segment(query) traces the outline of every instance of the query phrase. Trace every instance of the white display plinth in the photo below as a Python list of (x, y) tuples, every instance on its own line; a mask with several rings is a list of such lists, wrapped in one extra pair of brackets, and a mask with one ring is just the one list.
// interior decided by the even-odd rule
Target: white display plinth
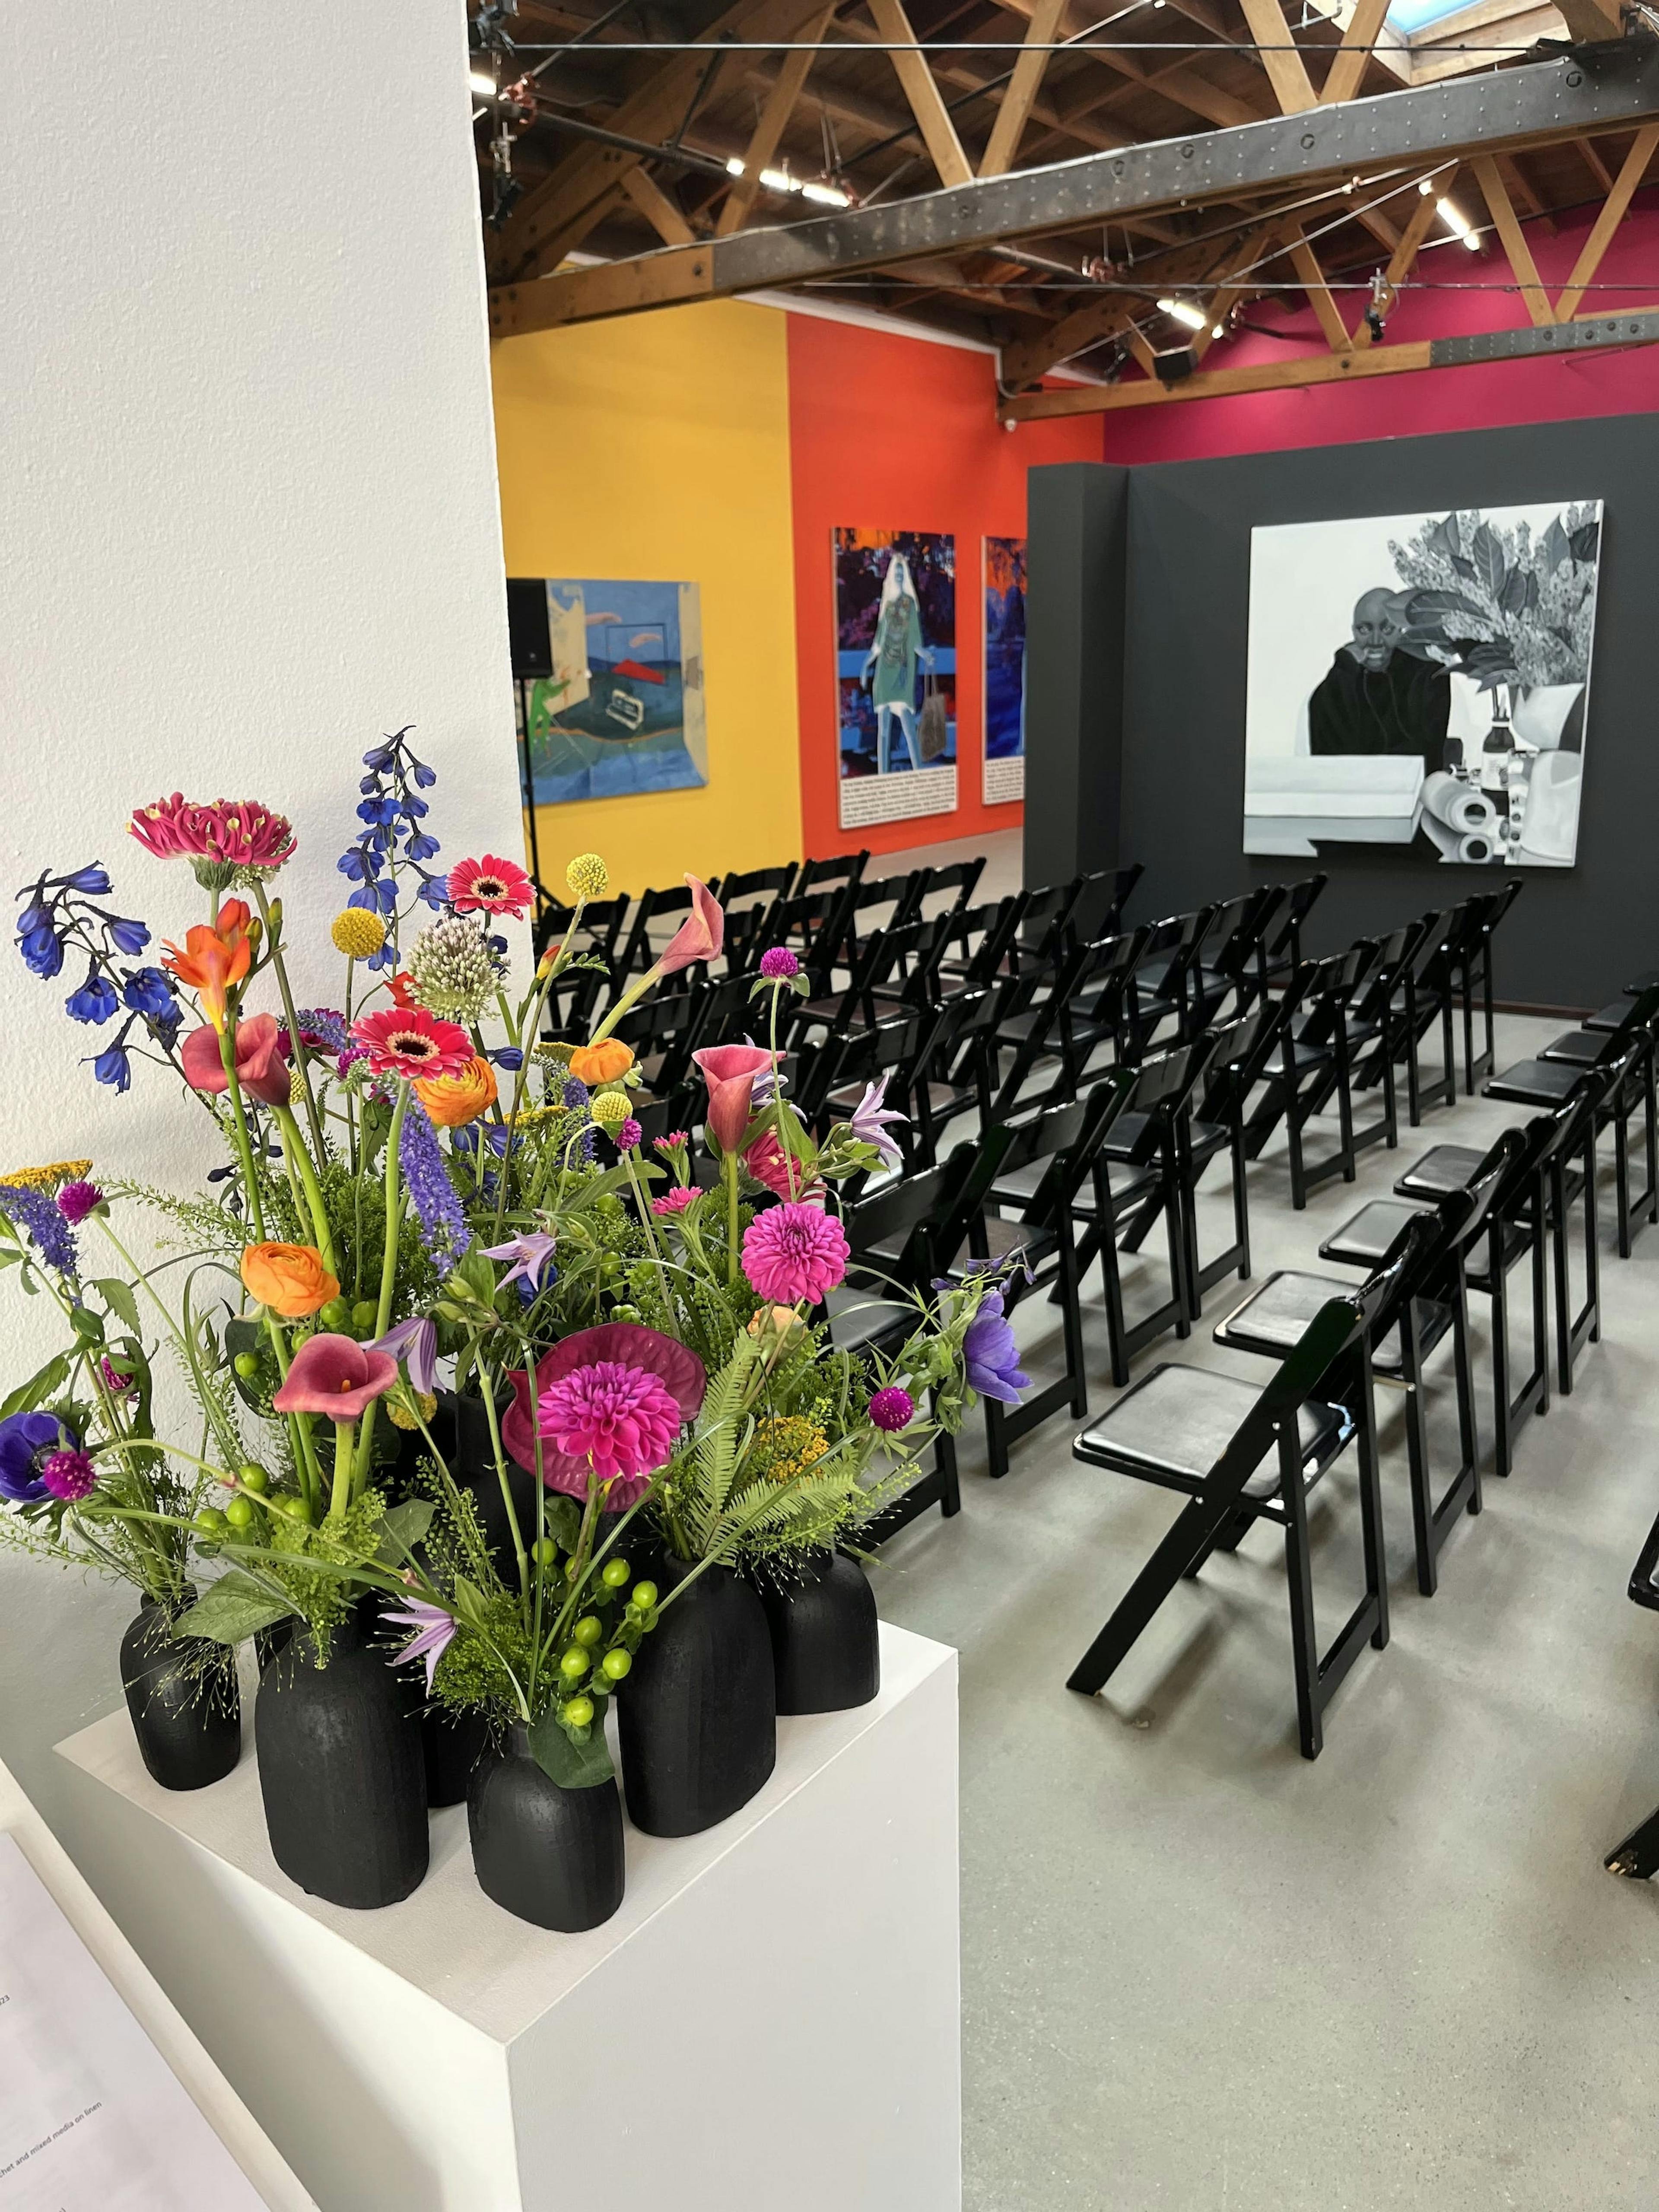
[(84, 1778), (68, 1839), (118, 1921), (325, 2212), (954, 2212), (960, 2203), (956, 1652), (883, 1624), (881, 1696), (855, 1711), (780, 1721), (777, 1771), (749, 1807), (704, 1835), (664, 1841), (627, 1828), (628, 1894), (611, 1922), (585, 1936), (553, 1936), (512, 1917), (483, 1896), (472, 1873), (464, 1806), (434, 1814), (432, 1871), (412, 1899), (381, 1911), (352, 1912), (306, 1895), (277, 1870), (268, 1846), (251, 1739), (236, 1773), (208, 1790), (176, 1796), (149, 1781), (123, 1711), (58, 1747)]

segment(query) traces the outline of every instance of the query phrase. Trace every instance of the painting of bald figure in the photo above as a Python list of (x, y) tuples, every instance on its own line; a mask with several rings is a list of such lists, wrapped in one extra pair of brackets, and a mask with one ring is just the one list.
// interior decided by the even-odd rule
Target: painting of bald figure
[(1252, 531), (1246, 718), (1245, 851), (1308, 859), (1348, 844), (1395, 845), (1437, 865), (1571, 866), (1576, 860), (1602, 524), (1601, 501), (1272, 526)]

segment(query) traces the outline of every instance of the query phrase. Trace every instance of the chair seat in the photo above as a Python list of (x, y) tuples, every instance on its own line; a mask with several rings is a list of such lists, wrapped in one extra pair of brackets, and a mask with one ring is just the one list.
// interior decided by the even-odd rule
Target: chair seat
[[(1425, 1357), (1439, 1343), (1452, 1326), (1453, 1316), (1451, 1306), (1431, 1299), (1417, 1299), (1414, 1303), (1419, 1330), (1420, 1351)], [(1403, 1381), (1404, 1360), (1399, 1334), (1396, 1331), (1386, 1346), (1379, 1346), (1372, 1357), (1373, 1376), (1385, 1381)]]
[(1585, 1030), (1604, 1034), (1616, 1031), (1621, 1028), (1631, 1010), (1630, 1000), (1636, 994), (1633, 991), (1587, 1018), (1583, 1025)]
[(887, 1297), (878, 1286), (862, 1291), (852, 1284), (843, 1284), (828, 1292), (825, 1306), (830, 1342), (842, 1351), (854, 1351), (905, 1329), (906, 1334), (917, 1320), (917, 1309)]
[(1350, 1292), (1352, 1286), (1331, 1277), (1291, 1270), (1275, 1271), (1213, 1329), (1214, 1340), (1224, 1346), (1279, 1358), (1298, 1343), (1311, 1322), (1332, 1298)]
[(1560, 1036), (1543, 1048), (1541, 1058), (1551, 1063), (1569, 1063), (1582, 1068), (1595, 1065), (1606, 1047), (1607, 1036), (1585, 1028)]
[(1633, 997), (1659, 983), (1659, 968), (1645, 971), (1633, 979), (1624, 987), (1627, 995)]
[(1463, 1146), (1444, 1145), (1433, 1146), (1397, 1179), (1393, 1189), (1401, 1197), (1442, 1197), (1456, 1194), (1465, 1190), (1486, 1157), (1485, 1152)]
[(1485, 1084), (1482, 1095), (1507, 1103), (1544, 1107), (1564, 1104), (1584, 1075), (1583, 1067), (1573, 1063), (1534, 1059), (1522, 1061)]
[(1417, 1206), (1397, 1200), (1377, 1200), (1368, 1203), (1319, 1247), (1319, 1257), (1342, 1264), (1375, 1267), (1382, 1264), (1407, 1224), (1433, 1209)]
[(988, 1249), (984, 1255), (973, 1255), (968, 1239), (957, 1249), (945, 1272), (957, 1279), (990, 1263), (1028, 1267), (1034, 1272), (1057, 1252), (1058, 1240), (1053, 1231), (991, 1214), (985, 1218), (983, 1241)]
[[(1198, 1491), (1261, 1394), (1251, 1383), (1213, 1370), (1172, 1364), (1160, 1364), (1074, 1440), (1074, 1457), (1183, 1490)], [(1298, 1431), (1307, 1486), (1311, 1488), (1347, 1442), (1353, 1425), (1344, 1409), (1310, 1401), (1298, 1408)], [(1277, 1459), (1271, 1455), (1249, 1478), (1243, 1495), (1257, 1501), (1273, 1498), (1280, 1487)]]
[(1231, 1141), (1231, 1133), (1224, 1125), (1196, 1121), (1192, 1124), (1189, 1134), (1190, 1150), (1195, 1170), (1200, 1170), (1220, 1152), (1227, 1148)]
[[(1329, 1070), (1334, 1057), (1329, 1050), (1314, 1047), (1297, 1047), (1294, 1057), (1294, 1075), (1298, 1084), (1304, 1077)], [(1283, 1047), (1275, 1049), (1261, 1069), (1262, 1076), (1285, 1081), (1286, 1075), (1285, 1060)]]

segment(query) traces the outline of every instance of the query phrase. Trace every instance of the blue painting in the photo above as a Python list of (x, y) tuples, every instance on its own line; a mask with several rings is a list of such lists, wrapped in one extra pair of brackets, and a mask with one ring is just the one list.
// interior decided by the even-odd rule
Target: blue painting
[(535, 805), (549, 805), (704, 786), (708, 782), (699, 591), (696, 583), (548, 579), (546, 591), (550, 669), (544, 673), (521, 676), (519, 687), (522, 752)]
[(842, 829), (956, 810), (957, 742), (954, 538), (947, 534), (841, 528), (834, 532), (840, 820)]
[(984, 545), (985, 691), (985, 742), (981, 796), (988, 805), (1023, 799), (1025, 732), (1026, 546), (1024, 538), (986, 537)]

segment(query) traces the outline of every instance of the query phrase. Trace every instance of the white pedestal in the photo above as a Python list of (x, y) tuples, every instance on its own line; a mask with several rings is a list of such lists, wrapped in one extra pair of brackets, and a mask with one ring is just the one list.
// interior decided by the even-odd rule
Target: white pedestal
[(70, 1842), (111, 1911), (324, 2212), (954, 2212), (960, 2204), (956, 1653), (884, 1624), (882, 1695), (860, 1711), (780, 1722), (777, 1771), (749, 1807), (705, 1835), (664, 1841), (627, 1829), (628, 1895), (611, 1923), (584, 1936), (554, 1936), (514, 1918), (483, 1896), (471, 1870), (465, 1807), (434, 1814), (432, 1872), (411, 1899), (379, 1912), (351, 1912), (306, 1895), (278, 1871), (269, 1850), (251, 1740), (235, 1774), (207, 1791), (174, 1796), (150, 1783), (122, 1711), (58, 1747), (83, 1777)]

